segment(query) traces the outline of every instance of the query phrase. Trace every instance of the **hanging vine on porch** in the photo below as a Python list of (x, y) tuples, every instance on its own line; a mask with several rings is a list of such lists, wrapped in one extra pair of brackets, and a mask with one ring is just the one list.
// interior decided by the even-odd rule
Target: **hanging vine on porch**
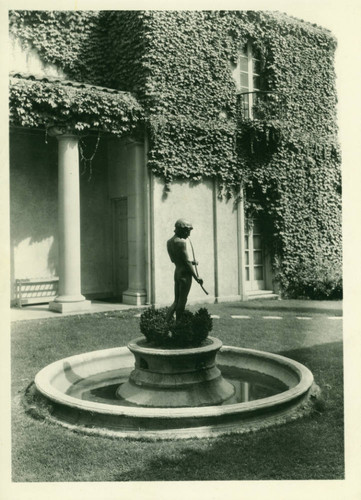
[(85, 143), (83, 138), (80, 138), (79, 143), (79, 149), (81, 162), (83, 162), (83, 168), (80, 175), (84, 175), (88, 170), (88, 182), (91, 180), (92, 176), (93, 169), (92, 164), (93, 161), (98, 149), (100, 141), (100, 132), (98, 132), (97, 138), (93, 153), (88, 157), (85, 156), (84, 151), (85, 147)]

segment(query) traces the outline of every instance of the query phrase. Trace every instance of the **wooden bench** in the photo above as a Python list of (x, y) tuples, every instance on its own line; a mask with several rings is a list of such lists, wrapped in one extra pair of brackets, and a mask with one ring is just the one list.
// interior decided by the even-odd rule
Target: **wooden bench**
[(15, 305), (21, 308), (23, 305), (30, 304), (48, 303), (56, 297), (58, 290), (59, 277), (50, 277), (48, 278), (37, 278), (15, 279)]

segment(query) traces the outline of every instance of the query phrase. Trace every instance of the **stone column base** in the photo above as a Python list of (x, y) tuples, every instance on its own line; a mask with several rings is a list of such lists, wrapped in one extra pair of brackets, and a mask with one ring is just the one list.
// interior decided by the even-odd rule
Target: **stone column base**
[(122, 301), (124, 304), (133, 305), (145, 305), (147, 296), (145, 291), (136, 291), (129, 289), (122, 294)]
[(49, 309), (56, 312), (64, 313), (82, 311), (86, 310), (90, 310), (91, 305), (91, 301), (87, 300), (82, 300), (84, 301), (72, 302), (58, 302), (54, 301), (49, 303)]

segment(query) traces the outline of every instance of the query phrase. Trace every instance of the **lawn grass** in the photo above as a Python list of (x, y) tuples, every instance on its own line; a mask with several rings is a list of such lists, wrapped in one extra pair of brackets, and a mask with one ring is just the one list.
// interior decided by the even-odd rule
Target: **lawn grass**
[(213, 336), (218, 336), (225, 344), (270, 351), (283, 354), (304, 364), (309, 367), (322, 391), (325, 403), (312, 415), (286, 425), (262, 430), (257, 433), (180, 441), (139, 441), (82, 435), (32, 418), (23, 411), (22, 400), (25, 390), (39, 370), (52, 361), (81, 352), (124, 345), (131, 339), (139, 335), (138, 325), (139, 319), (134, 317), (136, 311), (90, 315), (14, 323), (12, 331), (13, 449), (13, 481), (149, 481), (308, 479), (342, 479), (344, 474), (343, 419), (343, 377), (341, 327), (340, 322), (328, 320), (325, 314), (314, 314), (311, 321), (296, 321), (294, 312), (282, 312), (282, 320), (263, 320), (264, 310), (243, 310), (244, 314), (252, 316), (250, 320), (235, 320), (230, 318), (230, 314), (243, 314), (239, 307), (221, 304), (209, 306), (209, 311), (222, 317), (214, 322)]

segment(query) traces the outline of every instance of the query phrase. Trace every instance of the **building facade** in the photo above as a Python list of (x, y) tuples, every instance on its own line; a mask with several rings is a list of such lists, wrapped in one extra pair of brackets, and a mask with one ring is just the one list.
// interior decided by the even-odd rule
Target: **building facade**
[[(57, 12), (15, 11), (10, 16), (11, 63), (10, 92), (11, 285), (13, 302), (17, 301), (16, 280), (44, 280), (59, 277), (57, 296), (50, 301), (50, 308), (57, 311), (88, 309), (90, 299), (109, 299), (129, 304), (168, 304), (172, 301), (173, 268), (166, 251), (166, 241), (172, 236), (176, 219), (185, 218), (193, 222), (192, 241), (208, 297), (194, 284), (189, 302), (235, 301), (285, 292), (294, 293), (307, 286), (308, 275), (320, 274), (320, 281), (340, 270), (340, 162), (337, 147), (333, 69), (334, 40), (327, 31), (278, 14), (243, 12)], [(41, 301), (34, 284), (33, 301)], [(299, 69), (307, 61), (307, 72)], [(294, 49), (286, 44), (292, 38)]]

